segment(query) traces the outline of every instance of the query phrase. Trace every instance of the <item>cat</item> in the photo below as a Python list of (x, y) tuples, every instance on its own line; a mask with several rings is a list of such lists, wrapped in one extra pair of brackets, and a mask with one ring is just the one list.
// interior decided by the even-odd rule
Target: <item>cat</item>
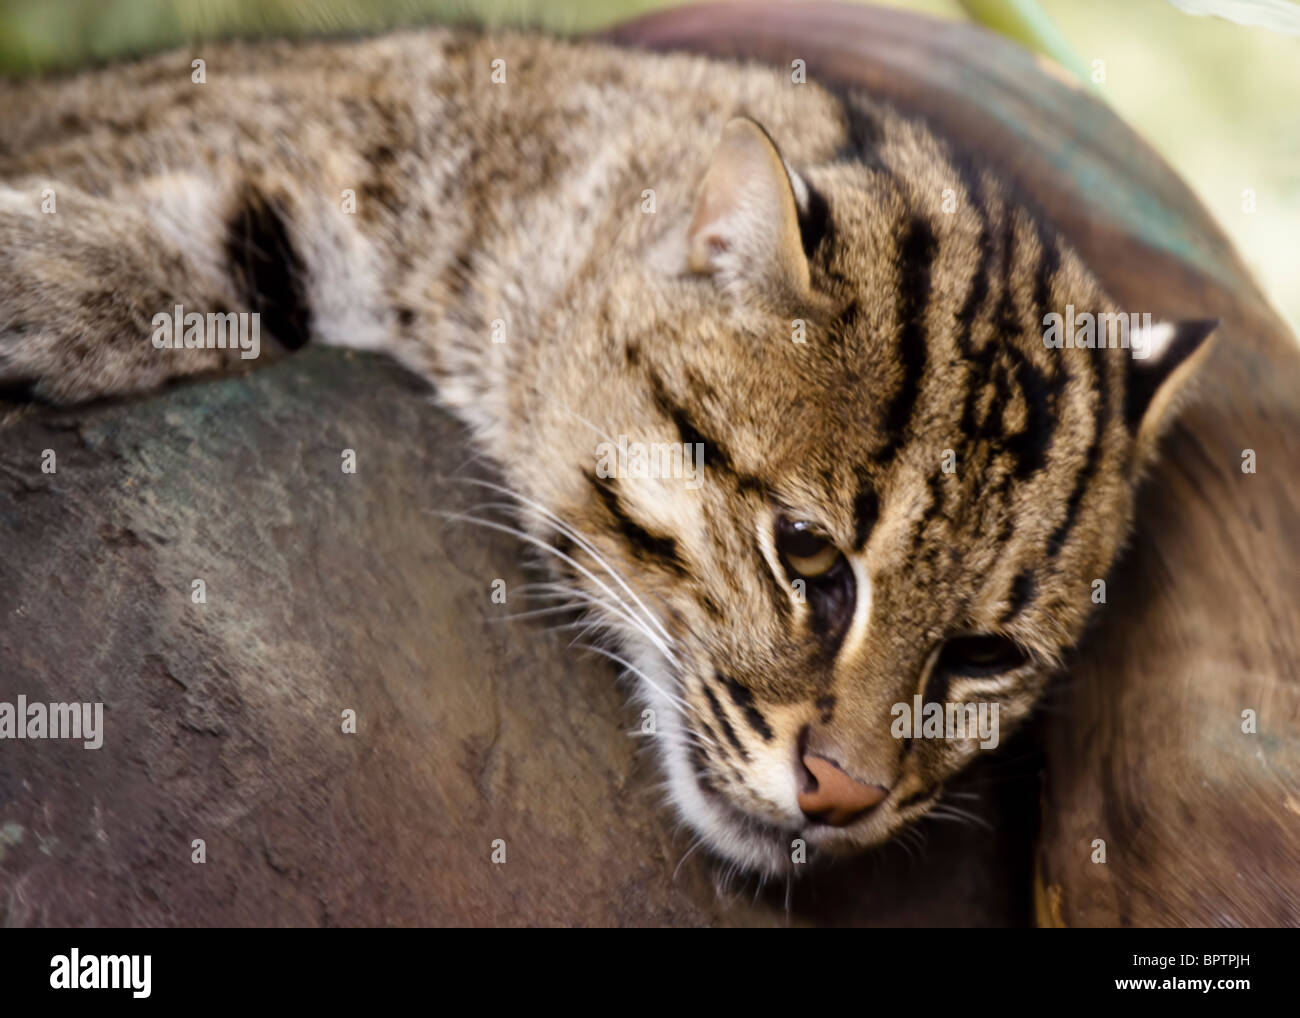
[[(948, 780), (994, 739), (898, 720), (935, 703), (946, 721), (975, 705), (1006, 734), (1023, 721), (1086, 626), (1096, 579), (1104, 578), (1131, 530), (1136, 487), (1209, 344), (1213, 321), (1164, 321), (1136, 327), (1117, 346), (1090, 333), (1062, 344), (1047, 322), (1140, 311), (1116, 307), (1066, 240), (1006, 181), (914, 120), (860, 92), (758, 65), (519, 34), (427, 29), (362, 40), (218, 44), (56, 79), (7, 82), (0, 120), (0, 382), (59, 405), (147, 392), (172, 379), (226, 369), (249, 359), (237, 342), (151, 342), (157, 320), (257, 314), (264, 347), (292, 351), (308, 341), (386, 353), (428, 380), (502, 474), (524, 542), (548, 553), (560, 596), (590, 611), (656, 717), (654, 740), (674, 807), (715, 854), (757, 874), (789, 873), (800, 845), (819, 856), (851, 853), (882, 842), (933, 807)], [(633, 470), (630, 449), (651, 453)]]

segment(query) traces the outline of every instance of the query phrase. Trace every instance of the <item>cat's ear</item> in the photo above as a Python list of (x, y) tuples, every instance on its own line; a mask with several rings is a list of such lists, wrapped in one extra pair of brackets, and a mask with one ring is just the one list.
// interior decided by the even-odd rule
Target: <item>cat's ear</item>
[(1170, 417), (1177, 395), (1207, 355), (1211, 345), (1208, 340), (1219, 323), (1215, 318), (1198, 320), (1162, 321), (1140, 328), (1130, 337), (1131, 355), (1127, 362), (1127, 381), (1124, 410), (1126, 422), (1140, 443), (1155, 438)]
[(754, 120), (738, 117), (727, 123), (717, 150), (701, 184), (688, 232), (689, 267), (693, 272), (717, 276), (722, 282), (749, 281), (777, 286), (798, 297), (807, 293), (810, 285), (808, 262), (803, 249), (795, 190), (791, 176), (773, 141)]

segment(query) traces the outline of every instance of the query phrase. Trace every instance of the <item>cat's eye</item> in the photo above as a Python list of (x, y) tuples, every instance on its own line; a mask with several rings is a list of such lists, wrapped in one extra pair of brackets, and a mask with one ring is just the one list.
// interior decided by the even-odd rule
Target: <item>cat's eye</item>
[(948, 641), (942, 649), (935, 669), (954, 676), (990, 676), (1012, 670), (1026, 663), (1028, 658), (1024, 650), (1012, 640), (998, 635), (987, 634), (957, 637)]
[(838, 548), (825, 537), (818, 534), (810, 522), (792, 520), (784, 516), (779, 516), (776, 523), (775, 540), (777, 550), (788, 570), (800, 577), (807, 579), (815, 579), (829, 573), (841, 559), (842, 555)]

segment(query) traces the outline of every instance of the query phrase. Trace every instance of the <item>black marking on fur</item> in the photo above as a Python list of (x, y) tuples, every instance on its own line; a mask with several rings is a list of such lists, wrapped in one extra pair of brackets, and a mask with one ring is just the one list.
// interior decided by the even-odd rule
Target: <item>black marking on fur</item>
[(1013, 336), (1019, 335), (1022, 330), (1022, 324), (1018, 316), (1013, 289), (1011, 284), (1013, 269), (1012, 265), (1015, 240), (1014, 209), (1004, 207), (1003, 214), (999, 297), (994, 312), (994, 322), (998, 331), (1004, 335)]
[(281, 208), (254, 186), (245, 187), (227, 222), (226, 253), (233, 278), (251, 310), (259, 314), (270, 335), (289, 350), (298, 350), (310, 339), (311, 314), (304, 283), (306, 267), (291, 241), (289, 228)]
[(680, 575), (686, 575), (687, 571), (679, 555), (675, 539), (652, 534), (628, 515), (621, 503), (613, 479), (600, 477), (589, 471), (584, 471), (584, 475), (613, 519), (617, 529), (624, 539), (641, 558), (650, 560)]
[(1018, 349), (1008, 346), (1006, 350), (1015, 363), (1015, 376), (1026, 403), (1026, 421), (1023, 430), (1004, 438), (1004, 444), (1016, 460), (1015, 474), (1018, 479), (1024, 480), (1043, 468), (1054, 439), (1055, 422), (1055, 403), (1066, 378), (1063, 374), (1054, 379), (1049, 378)]
[(691, 743), (688, 748), (688, 758), (692, 767), (696, 781), (700, 788), (706, 792), (714, 795), (718, 794), (716, 788), (708, 777), (709, 762), (702, 748), (695, 743)]
[(831, 86), (831, 91), (837, 94), (845, 119), (846, 139), (838, 154), (841, 159), (862, 164), (872, 169), (888, 172), (880, 156), (880, 150), (883, 139), (883, 129), (875, 113), (866, 106), (867, 100), (855, 90), (835, 88)]
[(994, 256), (993, 234), (977, 171), (964, 160), (955, 159), (954, 163), (967, 197), (980, 222), (979, 251), (975, 269), (968, 285), (967, 296), (956, 316), (957, 326), (957, 344), (964, 357), (971, 354), (971, 337), (974, 323), (989, 293), (991, 263)]
[(976, 413), (979, 396), (989, 382), (996, 346), (992, 344), (978, 352), (973, 348), (972, 337), (974, 325), (990, 294), (990, 274), (995, 252), (994, 236), (977, 173), (967, 162), (957, 160), (956, 165), (968, 198), (980, 221), (979, 251), (975, 269), (968, 284), (966, 297), (955, 317), (957, 348), (970, 365), (964, 385), (965, 390), (959, 427), (962, 434), (961, 446), (958, 452), (963, 469), (975, 469), (973, 445), (976, 440)]
[(550, 541), (551, 547), (559, 554), (572, 558), (575, 547), (573, 540), (566, 534), (561, 532), (554, 535)]
[(369, 218), (375, 210), (381, 208), (393, 214), (400, 214), (405, 203), (393, 183), (396, 178), (393, 168), (397, 160), (397, 153), (391, 145), (381, 143), (375, 145), (363, 153), (363, 158), (373, 171), (357, 190), (357, 210), (365, 218)]
[(1055, 558), (1060, 552), (1077, 520), (1082, 501), (1101, 462), (1102, 443), (1112, 414), (1107, 366), (1108, 362), (1104, 349), (1099, 346), (1091, 351), (1091, 362), (1093, 366), (1092, 388), (1097, 402), (1097, 409), (1093, 431), (1084, 464), (1078, 473), (1068, 502), (1065, 516), (1050, 536), (1046, 547), (1048, 558)]
[(684, 446), (693, 447), (698, 445), (703, 448), (703, 463), (706, 469), (731, 475), (739, 492), (751, 491), (765, 495), (768, 491), (767, 484), (755, 476), (738, 471), (730, 454), (717, 440), (702, 433), (689, 413), (672, 399), (660, 377), (651, 371), (649, 376), (653, 398), (657, 407), (672, 421)]
[(727, 451), (714, 440), (703, 435), (685, 409), (676, 404), (669, 395), (663, 382), (656, 374), (651, 373), (650, 378), (654, 400), (659, 409), (673, 421), (683, 445), (691, 446), (700, 445), (704, 448), (704, 461), (707, 466), (713, 466), (729, 472), (733, 472), (732, 461)]
[(930, 523), (943, 512), (945, 500), (943, 481), (943, 472), (939, 470), (929, 476), (926, 483), (930, 496), (930, 502), (914, 524), (911, 539), (912, 554), (915, 555), (924, 538), (926, 530)]
[(749, 761), (749, 755), (739, 740), (721, 705), (707, 682), (700, 681), (711, 709), (719, 724), (726, 739), (745, 761)]
[(1008, 599), (1008, 607), (1000, 618), (1001, 623), (1006, 624), (1018, 616), (1032, 600), (1036, 592), (1036, 582), (1032, 569), (1024, 569), (1014, 577)]
[(898, 259), (899, 285), (899, 357), (902, 367), (902, 379), (885, 412), (884, 427), (887, 438), (886, 447), (877, 454), (882, 459), (890, 459), (901, 441), (914, 411), (927, 359), (925, 315), (930, 301), (932, 267), (937, 250), (937, 243), (930, 224), (920, 217), (913, 217), (900, 246)]
[(807, 179), (801, 177), (807, 190), (808, 196), (807, 209), (799, 209), (799, 224), (802, 244), (805, 255), (811, 259), (829, 234), (829, 208), (825, 197), (808, 183)]
[(923, 704), (935, 703), (946, 704), (949, 696), (951, 681), (951, 676), (947, 669), (940, 666), (943, 656), (941, 650), (928, 677), (923, 694)]
[(1217, 319), (1183, 321), (1175, 324), (1175, 335), (1159, 360), (1130, 358), (1124, 402), (1124, 421), (1131, 430), (1136, 432), (1142, 418), (1159, 388), (1178, 366), (1195, 352), (1219, 324)]
[(444, 273), (444, 280), (450, 297), (457, 302), (464, 298), (469, 290), (475, 275), (475, 268), (473, 262), (473, 253), (479, 240), (475, 238), (471, 238), (453, 252)]
[(774, 612), (781, 618), (789, 618), (793, 612), (790, 600), (790, 594), (788, 589), (783, 587), (779, 579), (769, 566), (763, 551), (755, 537), (750, 546), (754, 555), (755, 565), (760, 575), (767, 578), (769, 593)]
[(823, 724), (830, 724), (833, 719), (834, 712), (837, 702), (835, 695), (828, 694), (818, 698), (814, 704), (815, 709), (819, 712), (819, 721)]
[(1059, 238), (1039, 223), (1037, 233), (1041, 251), (1035, 275), (1034, 294), (1037, 324), (1042, 326), (1051, 306), (1051, 291), (1052, 283), (1060, 264)]
[(774, 733), (757, 707), (751, 691), (723, 672), (716, 672), (716, 677), (726, 688), (733, 702), (742, 713), (751, 728), (767, 742), (771, 742), (774, 737)]
[[(906, 809), (923, 801), (936, 797), (936, 790), (932, 789), (923, 789), (894, 804), (895, 809), (899, 811)], [(905, 740), (909, 749), (911, 740)]]
[(864, 481), (854, 501), (855, 544), (854, 551), (862, 551), (879, 517), (879, 499), (875, 488)]

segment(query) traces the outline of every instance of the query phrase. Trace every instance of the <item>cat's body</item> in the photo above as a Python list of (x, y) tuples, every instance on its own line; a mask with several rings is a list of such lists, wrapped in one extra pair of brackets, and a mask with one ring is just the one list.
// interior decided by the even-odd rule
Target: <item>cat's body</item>
[[(427, 31), (359, 42), (212, 46), (72, 78), (7, 86), (0, 131), (0, 378), (60, 402), (138, 392), (239, 359), (232, 351), (154, 347), (155, 314), (260, 311), (267, 333), (291, 348), (307, 340), (387, 352), (431, 380), (520, 498), (519, 519), (632, 662), (654, 710), (673, 801), (716, 851), (769, 873), (789, 864), (792, 838), (835, 850), (872, 844), (930, 808), (951, 774), (976, 752), (976, 739), (898, 739), (891, 709), (914, 698), (998, 704), (1003, 731), (1024, 717), (1089, 616), (1093, 580), (1104, 577), (1130, 526), (1133, 492), (1177, 386), (1204, 349), (1205, 326), (1156, 326), (1143, 361), (1124, 349), (1053, 349), (1042, 341), (1045, 315), (1115, 310), (1063, 239), (918, 124), (866, 99), (795, 81), (787, 71), (516, 36)], [(601, 450), (622, 441), (703, 447), (705, 481), (601, 475)]]

